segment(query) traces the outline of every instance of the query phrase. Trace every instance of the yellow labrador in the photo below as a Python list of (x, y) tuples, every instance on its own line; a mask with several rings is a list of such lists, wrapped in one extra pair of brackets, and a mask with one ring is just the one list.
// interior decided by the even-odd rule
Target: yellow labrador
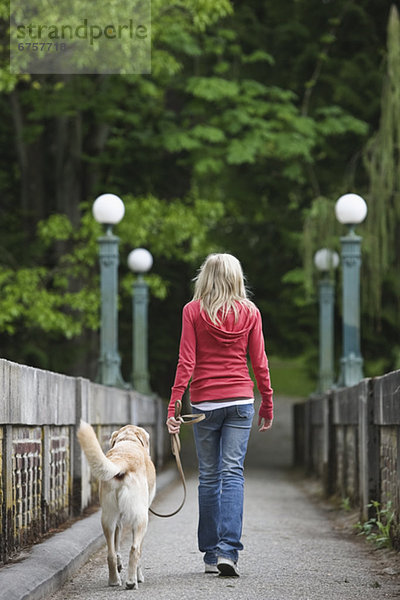
[(108, 548), (109, 586), (121, 586), (120, 572), (122, 568), (120, 549), (120, 539), (123, 525), (128, 525), (132, 530), (132, 544), (130, 550), (126, 588), (137, 589), (138, 583), (144, 581), (143, 574), (140, 564), (142, 544), (148, 525), (148, 509), (155, 495), (155, 469), (149, 454), (149, 435), (143, 428), (128, 424), (112, 434), (110, 441), (111, 449), (104, 455), (93, 429), (88, 423), (81, 421), (77, 436), (94, 476), (100, 480), (100, 503), (102, 511), (101, 521)]

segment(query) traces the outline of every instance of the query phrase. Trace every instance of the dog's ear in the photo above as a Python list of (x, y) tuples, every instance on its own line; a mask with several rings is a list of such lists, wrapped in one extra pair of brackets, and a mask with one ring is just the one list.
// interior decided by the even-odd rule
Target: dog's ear
[(149, 449), (149, 437), (150, 437), (148, 433), (145, 429), (138, 427), (135, 432), (137, 437), (138, 437), (142, 444), (146, 449)]
[(119, 432), (119, 430), (112, 432), (112, 434), (110, 440), (110, 448), (114, 448), (113, 447), (115, 444), (117, 436)]

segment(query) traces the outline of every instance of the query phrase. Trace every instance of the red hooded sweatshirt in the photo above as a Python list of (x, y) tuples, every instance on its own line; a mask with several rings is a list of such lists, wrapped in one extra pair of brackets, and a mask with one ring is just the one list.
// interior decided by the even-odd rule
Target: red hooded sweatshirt
[(249, 375), (247, 363), (247, 352), (249, 355), (261, 397), (260, 416), (268, 420), (273, 418), (273, 404), (267, 356), (265, 352), (260, 311), (255, 306), (253, 311), (238, 303), (238, 319), (235, 323), (235, 313), (231, 311), (221, 325), (214, 325), (205, 312), (200, 310), (200, 300), (194, 300), (184, 306), (182, 317), (182, 329), (177, 369), (168, 410), (168, 417), (174, 416), (174, 407), (176, 400), (181, 400), (191, 377), (190, 394), (191, 403), (194, 404), (205, 401), (214, 401), (239, 398), (253, 398), (253, 382)]

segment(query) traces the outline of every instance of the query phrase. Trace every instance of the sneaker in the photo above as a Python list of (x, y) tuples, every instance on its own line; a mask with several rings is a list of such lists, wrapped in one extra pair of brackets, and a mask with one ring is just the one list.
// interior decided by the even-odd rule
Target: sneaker
[(220, 576), (228, 576), (239, 577), (239, 571), (238, 573), (237, 563), (227, 558), (219, 557), (217, 562), (217, 566), (219, 573), (220, 571)]
[(205, 573), (217, 574), (219, 571), (216, 563), (213, 564), (205, 563)]

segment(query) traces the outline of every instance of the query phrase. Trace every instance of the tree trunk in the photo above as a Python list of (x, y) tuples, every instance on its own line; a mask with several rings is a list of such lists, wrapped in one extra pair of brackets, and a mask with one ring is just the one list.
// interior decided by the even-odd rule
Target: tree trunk
[(26, 142), (27, 125), (20, 100), (18, 90), (14, 89), (10, 96), (11, 109), (15, 130), (15, 141), (21, 177), (20, 205), (28, 230), (32, 232), (32, 222), (45, 217), (46, 213), (43, 173), (43, 153), (44, 149), (42, 135), (32, 142)]

